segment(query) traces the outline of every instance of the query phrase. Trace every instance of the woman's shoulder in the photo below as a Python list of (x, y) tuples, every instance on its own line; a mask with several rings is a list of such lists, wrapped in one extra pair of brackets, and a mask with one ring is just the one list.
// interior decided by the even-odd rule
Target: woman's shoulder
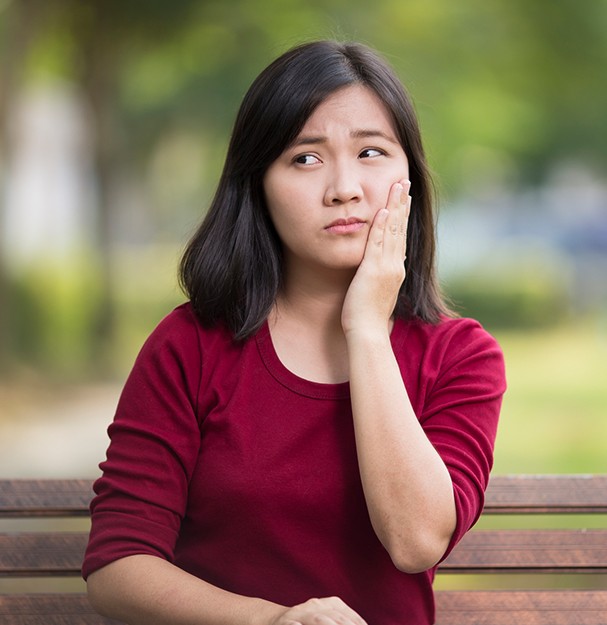
[(410, 338), (416, 337), (425, 342), (432, 343), (442, 343), (454, 341), (483, 341), (497, 345), (497, 340), (476, 319), (464, 317), (452, 317), (442, 316), (437, 323), (428, 323), (419, 319), (405, 320), (397, 320), (398, 333), (407, 334)]
[(147, 377), (156, 380), (165, 380), (157, 384), (164, 384), (169, 380), (173, 380), (176, 387), (184, 384), (188, 387), (192, 397), (196, 396), (202, 383), (208, 383), (210, 378), (228, 372), (240, 358), (242, 346), (234, 341), (232, 333), (222, 325), (205, 326), (197, 317), (190, 303), (184, 303), (171, 311), (157, 324), (144, 343), (135, 361), (131, 377)]
[(437, 323), (430, 323), (418, 318), (408, 319), (397, 319), (396, 324), (401, 331), (425, 337), (429, 340), (436, 340), (441, 337), (464, 334), (482, 334), (486, 336), (491, 336), (489, 332), (484, 328), (480, 322), (469, 317), (449, 317), (446, 315), (442, 315)]
[(220, 324), (211, 327), (203, 325), (195, 313), (191, 304), (187, 302), (178, 306), (161, 319), (143, 344), (139, 358), (154, 358), (156, 354), (164, 358), (171, 356), (177, 361), (199, 359), (207, 361), (215, 353), (226, 353), (237, 347), (233, 339), (232, 333), (224, 326)]
[(417, 353), (420, 359), (436, 363), (440, 362), (441, 370), (457, 363), (475, 362), (477, 366), (491, 362), (499, 369), (503, 369), (503, 355), (502, 350), (496, 338), (475, 319), (463, 317), (445, 317), (435, 324), (427, 323), (418, 319), (410, 320), (400, 320), (395, 325), (396, 335), (393, 341), (399, 351)]
[(214, 326), (204, 326), (198, 317), (189, 301), (176, 307), (164, 317), (160, 321), (152, 332), (150, 338), (162, 341), (181, 343), (189, 345), (195, 340), (199, 342), (212, 342), (217, 340), (231, 342), (233, 337), (230, 331), (221, 324)]

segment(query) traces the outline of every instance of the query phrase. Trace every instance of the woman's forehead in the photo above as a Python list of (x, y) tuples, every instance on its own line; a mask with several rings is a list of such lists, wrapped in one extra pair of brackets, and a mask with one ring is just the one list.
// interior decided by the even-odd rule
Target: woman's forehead
[(332, 132), (339, 131), (346, 132), (354, 139), (376, 136), (380, 136), (393, 141), (397, 140), (392, 117), (388, 109), (375, 92), (369, 88), (362, 85), (352, 85), (341, 89), (331, 94), (318, 105), (304, 124), (293, 145), (318, 142)]

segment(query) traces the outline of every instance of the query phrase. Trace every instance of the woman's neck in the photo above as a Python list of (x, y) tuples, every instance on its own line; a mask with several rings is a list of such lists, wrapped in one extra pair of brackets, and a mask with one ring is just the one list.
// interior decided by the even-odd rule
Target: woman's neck
[(327, 280), (319, 280), (317, 275), (313, 280), (287, 281), (277, 300), (269, 319), (269, 326), (276, 352), (285, 366), (300, 377), (318, 382), (333, 383), (347, 381), (349, 374), (348, 369), (347, 346), (341, 323), (341, 315), (343, 304), (351, 276), (345, 279), (342, 274), (341, 279)]
[(305, 326), (309, 325), (325, 332), (330, 331), (336, 334), (342, 335), (341, 316), (344, 300), (354, 273), (353, 271), (327, 273), (313, 272), (292, 276), (287, 275), (282, 289), (278, 296), (275, 308), (275, 313)]

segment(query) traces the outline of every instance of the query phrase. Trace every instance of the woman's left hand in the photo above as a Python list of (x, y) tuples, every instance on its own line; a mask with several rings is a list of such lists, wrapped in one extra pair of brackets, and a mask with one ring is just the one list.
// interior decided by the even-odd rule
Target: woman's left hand
[(378, 211), (370, 229), (363, 258), (347, 292), (342, 311), (342, 327), (346, 336), (352, 332), (374, 329), (389, 330), (389, 321), (392, 315), (400, 288), (405, 278), (404, 262), (406, 257), (407, 228), (411, 202), (409, 181), (400, 181), (392, 186), (389, 193), (387, 207)]

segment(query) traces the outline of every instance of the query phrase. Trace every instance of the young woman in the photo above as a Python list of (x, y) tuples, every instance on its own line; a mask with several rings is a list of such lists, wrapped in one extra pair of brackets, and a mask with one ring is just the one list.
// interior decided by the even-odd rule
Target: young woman
[(478, 518), (489, 474), (501, 399), (505, 389), (503, 359), (497, 343), (473, 320), (455, 318), (444, 305), (435, 275), (433, 205), (430, 182), (413, 106), (391, 69), (377, 54), (362, 45), (320, 41), (297, 47), (274, 61), (253, 83), (239, 110), (218, 190), (207, 215), (183, 256), (180, 278), (190, 300), (167, 316), (146, 342), (126, 384), (110, 431), (111, 442), (92, 506), (92, 530), (83, 569), (92, 603), (100, 612), (129, 623), (303, 625), (422, 625), (434, 622), (432, 582), (436, 566)]

